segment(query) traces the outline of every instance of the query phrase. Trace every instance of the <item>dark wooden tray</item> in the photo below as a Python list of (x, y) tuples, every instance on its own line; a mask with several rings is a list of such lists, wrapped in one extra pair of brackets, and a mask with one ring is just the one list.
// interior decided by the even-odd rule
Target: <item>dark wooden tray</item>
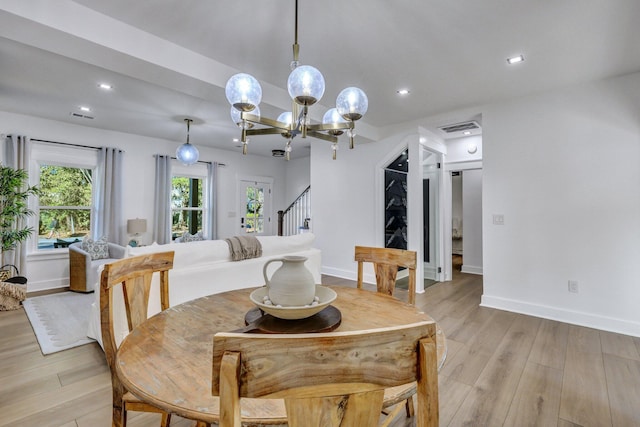
[(257, 307), (255, 307), (247, 312), (245, 316), (245, 321), (246, 327), (233, 332), (269, 333), (273, 334), (280, 333), (308, 333), (329, 332), (334, 330), (341, 324), (341, 311), (330, 305), (314, 315), (304, 319), (288, 320), (278, 318), (264, 312)]

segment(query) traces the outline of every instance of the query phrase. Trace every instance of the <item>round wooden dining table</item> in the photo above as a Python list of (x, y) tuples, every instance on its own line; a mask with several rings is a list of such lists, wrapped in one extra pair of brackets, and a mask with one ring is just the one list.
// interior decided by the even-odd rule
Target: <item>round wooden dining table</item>
[[(117, 374), (127, 389), (139, 398), (164, 410), (184, 417), (210, 423), (219, 422), (219, 399), (211, 393), (213, 337), (218, 332), (239, 330), (245, 326), (245, 314), (256, 306), (248, 298), (253, 288), (236, 290), (203, 297), (172, 307), (150, 318), (132, 331), (122, 342), (117, 352), (116, 363)], [(336, 300), (331, 304), (341, 312), (341, 323), (334, 332), (353, 331), (403, 325), (432, 319), (415, 307), (392, 297), (374, 291), (338, 286), (329, 286), (338, 293)], [(243, 423), (269, 425), (286, 423), (286, 415), (283, 401), (279, 399), (241, 399)], [(415, 384), (390, 388), (385, 391), (385, 407), (402, 401), (415, 392)], [(437, 328), (437, 354), (440, 368), (446, 357), (446, 339), (441, 330)]]

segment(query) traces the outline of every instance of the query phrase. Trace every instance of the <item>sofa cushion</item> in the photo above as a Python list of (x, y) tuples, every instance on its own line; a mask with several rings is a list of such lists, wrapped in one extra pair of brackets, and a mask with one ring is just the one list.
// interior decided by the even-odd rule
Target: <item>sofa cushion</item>
[(88, 252), (92, 260), (106, 259), (109, 258), (109, 250), (106, 235), (95, 241), (87, 236), (84, 236), (82, 243), (82, 249), (87, 252)]

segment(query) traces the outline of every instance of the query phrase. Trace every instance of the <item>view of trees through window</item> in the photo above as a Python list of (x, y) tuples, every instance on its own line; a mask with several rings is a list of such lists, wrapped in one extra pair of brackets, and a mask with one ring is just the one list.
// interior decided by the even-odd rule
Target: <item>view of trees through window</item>
[(262, 233), (264, 230), (264, 188), (257, 186), (248, 186), (246, 190), (246, 211), (245, 215), (246, 221), (246, 233)]
[(172, 181), (171, 204), (172, 226), (172, 239), (182, 236), (185, 232), (192, 234), (202, 231), (204, 210), (203, 205), (203, 180), (198, 178), (193, 178), (181, 176), (173, 176)]
[(39, 186), (42, 191), (39, 202), (38, 249), (49, 249), (65, 247), (89, 233), (91, 216), (92, 192), (92, 170), (54, 165), (40, 165), (40, 181)]

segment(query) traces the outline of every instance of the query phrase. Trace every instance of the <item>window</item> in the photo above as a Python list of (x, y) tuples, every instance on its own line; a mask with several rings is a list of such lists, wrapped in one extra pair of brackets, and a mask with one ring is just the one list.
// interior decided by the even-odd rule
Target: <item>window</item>
[(33, 141), (29, 177), (31, 185), (37, 185), (42, 191), (41, 196), (32, 200), (29, 207), (36, 213), (28, 219), (29, 226), (35, 230), (29, 241), (29, 254), (53, 252), (57, 256), (67, 256), (67, 246), (76, 241), (81, 241), (83, 237), (89, 233), (93, 208), (93, 194), (99, 153), (94, 149), (69, 146)]
[(42, 192), (39, 201), (38, 211), (39, 215), (38, 228), (38, 250), (48, 249), (63, 248), (76, 241), (80, 241), (82, 237), (89, 233), (91, 220), (91, 208), (93, 181), (93, 173), (91, 169), (72, 167), (53, 164), (41, 164), (39, 170), (39, 186)]
[(204, 206), (203, 194), (204, 180), (200, 178), (181, 176), (172, 176), (171, 204), (172, 229), (172, 239), (182, 236), (186, 232), (193, 234), (203, 230)]

